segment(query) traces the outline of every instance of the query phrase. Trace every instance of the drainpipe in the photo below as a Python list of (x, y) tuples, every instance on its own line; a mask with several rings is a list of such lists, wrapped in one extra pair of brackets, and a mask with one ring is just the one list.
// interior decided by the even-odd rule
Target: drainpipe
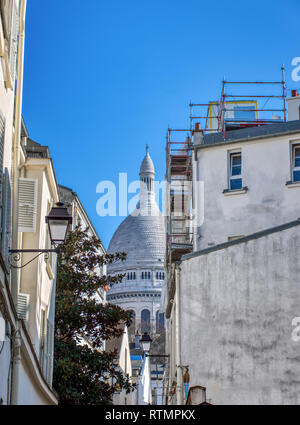
[(181, 335), (180, 328), (180, 282), (179, 275), (180, 277), (179, 267), (176, 263), (175, 270), (175, 282), (176, 286), (175, 299), (175, 312), (176, 340), (176, 344), (175, 348), (176, 352), (176, 359), (177, 383), (176, 387), (177, 387), (176, 391), (177, 405), (183, 405), (183, 396), (182, 392), (183, 384), (181, 364), (181, 348), (180, 339)]
[[(18, 246), (18, 184), (19, 172), (20, 150), (21, 130), (22, 108), (23, 82), (24, 56), (25, 28), (25, 22), (26, 6), (27, 0), (20, 0), (19, 33), (18, 51), (17, 62), (17, 80), (15, 100), (13, 149), (13, 155), (12, 178), (13, 179), (12, 190), (13, 194), (12, 198), (12, 247), (17, 250)], [(11, 269), (11, 292), (15, 305), (17, 305), (18, 291), (18, 273), (17, 269)]]

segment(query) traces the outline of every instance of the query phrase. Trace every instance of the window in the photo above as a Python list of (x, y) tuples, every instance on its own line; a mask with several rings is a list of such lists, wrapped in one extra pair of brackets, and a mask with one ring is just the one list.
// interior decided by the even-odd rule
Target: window
[(241, 155), (240, 151), (235, 153), (230, 153), (230, 163), (229, 184), (229, 189), (232, 190), (242, 189), (242, 170)]
[(150, 331), (150, 311), (146, 309), (143, 309), (141, 313), (141, 331), (142, 333), (146, 332), (149, 333)]
[(164, 330), (164, 313), (160, 313), (159, 309), (156, 313), (156, 332), (158, 333)]
[(292, 181), (295, 182), (300, 182), (300, 144), (296, 144), (292, 145)]
[(132, 315), (131, 318), (131, 323), (128, 329), (129, 334), (132, 335), (130, 334), (135, 334), (136, 318), (136, 314), (134, 310), (129, 310), (129, 313), (130, 311)]
[(136, 273), (134, 272), (128, 272), (127, 275), (127, 280), (135, 280), (136, 278)]

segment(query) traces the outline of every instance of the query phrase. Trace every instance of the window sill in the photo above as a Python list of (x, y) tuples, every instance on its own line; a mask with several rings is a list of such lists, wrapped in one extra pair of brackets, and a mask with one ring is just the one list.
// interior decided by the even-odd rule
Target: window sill
[(286, 183), (287, 188), (291, 188), (300, 187), (300, 181), (295, 182), (289, 181), (287, 182)]
[(236, 195), (243, 194), (247, 193), (248, 189), (248, 187), (246, 186), (240, 189), (231, 190), (229, 189), (224, 189), (223, 191), (223, 195), (226, 196)]

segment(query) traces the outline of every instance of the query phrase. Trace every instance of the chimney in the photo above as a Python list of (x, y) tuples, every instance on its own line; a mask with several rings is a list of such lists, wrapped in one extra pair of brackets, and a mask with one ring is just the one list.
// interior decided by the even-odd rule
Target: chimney
[(298, 90), (291, 90), (291, 97), (286, 99), (287, 100), (288, 110), (288, 121), (300, 120), (300, 97), (298, 93)]
[(201, 125), (198, 121), (196, 124), (195, 122), (195, 127), (194, 131), (200, 131), (201, 129)]

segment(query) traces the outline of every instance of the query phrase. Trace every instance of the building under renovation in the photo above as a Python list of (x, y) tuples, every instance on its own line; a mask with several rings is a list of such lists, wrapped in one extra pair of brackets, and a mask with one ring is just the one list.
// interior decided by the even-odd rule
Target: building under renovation
[(299, 316), (300, 249), (300, 97), (295, 90), (287, 97), (283, 68), (282, 79), (277, 82), (223, 82), (220, 100), (203, 104), (190, 104), (190, 125), (188, 129), (168, 130), (166, 157), (167, 161), (166, 178), (169, 184), (167, 194), (168, 215), (167, 219), (166, 292), (167, 349), (171, 359), (164, 378), (166, 404), (186, 404), (189, 389), (189, 403), (194, 389), (199, 387), (203, 393), (202, 399), (214, 404), (298, 404), (300, 400), (299, 345), (292, 336), (294, 318)]

